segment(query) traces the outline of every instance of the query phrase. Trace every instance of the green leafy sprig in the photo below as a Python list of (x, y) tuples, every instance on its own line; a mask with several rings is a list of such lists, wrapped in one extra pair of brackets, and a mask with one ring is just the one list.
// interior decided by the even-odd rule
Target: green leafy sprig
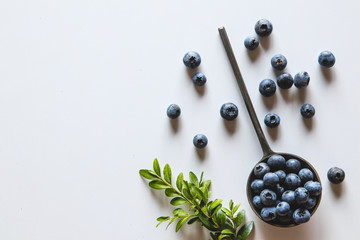
[(209, 202), (209, 197), (210, 193), (209, 189), (211, 182), (210, 180), (203, 180), (203, 171), (199, 179), (193, 172), (189, 172), (189, 181), (184, 180), (184, 176), (181, 172), (176, 179), (176, 189), (172, 184), (172, 174), (170, 166), (166, 164), (163, 169), (163, 176), (161, 170), (158, 160), (156, 158), (153, 163), (153, 170), (141, 169), (139, 172), (141, 176), (149, 180), (149, 186), (154, 189), (161, 190), (165, 190), (165, 196), (172, 198), (170, 202), (173, 206), (188, 205), (188, 210), (178, 207), (173, 210), (173, 216), (162, 216), (157, 218), (158, 226), (162, 223), (168, 221), (168, 226), (178, 219), (176, 226), (176, 233), (186, 223), (191, 224), (199, 222), (210, 231), (210, 235), (213, 240), (245, 240), (250, 234), (253, 228), (253, 220), (244, 224), (245, 214), (245, 210), (239, 210), (240, 204), (234, 206), (232, 199), (229, 203), (229, 208), (225, 208), (222, 204), (223, 200), (217, 199)]

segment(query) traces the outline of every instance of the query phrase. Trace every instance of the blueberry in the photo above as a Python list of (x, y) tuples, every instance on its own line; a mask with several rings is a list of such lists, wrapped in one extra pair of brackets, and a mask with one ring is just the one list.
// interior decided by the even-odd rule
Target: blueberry
[(277, 155), (272, 155), (267, 161), (267, 163), (270, 168), (270, 169), (275, 170), (284, 169), (286, 160), (285, 159), (283, 156), (276, 154)]
[(277, 215), (277, 218), (280, 222), (285, 223), (289, 223), (293, 221), (292, 215), (293, 217), (293, 212), (294, 211), (290, 210), (287, 215), (283, 216)]
[(179, 117), (181, 113), (181, 111), (180, 107), (176, 104), (171, 104), (167, 109), (167, 116), (172, 119), (175, 119)]
[(302, 182), (305, 183), (308, 181), (313, 180), (314, 176), (313, 172), (307, 168), (304, 168), (300, 170), (298, 174)]
[(259, 209), (261, 209), (263, 206), (262, 202), (261, 204), (260, 196), (256, 195), (253, 197), (253, 201), (252, 201), (254, 206)]
[(232, 103), (226, 103), (222, 105), (220, 111), (220, 115), (226, 120), (231, 121), (235, 119), (238, 115), (238, 109), (236, 105)]
[(200, 64), (201, 62), (201, 58), (199, 54), (197, 52), (193, 51), (190, 51), (186, 53), (183, 58), (183, 62), (187, 68), (193, 69), (197, 68)]
[(292, 76), (290, 75), (292, 74), (287, 73), (284, 73), (280, 74), (277, 78), (277, 86), (278, 84), (279, 88), (284, 89), (288, 89), (292, 87), (294, 81)]
[(295, 192), (291, 190), (287, 190), (282, 194), (281, 199), (281, 200), (287, 202), (291, 205), (291, 204), (295, 203)]
[(294, 191), (295, 193), (295, 199), (296, 203), (301, 204), (306, 203), (308, 201), (309, 197), (309, 193), (307, 189), (303, 187), (299, 187)]
[(304, 223), (308, 221), (309, 221), (310, 217), (310, 213), (307, 209), (299, 208), (300, 209), (296, 209), (293, 214), (293, 219), (296, 224), (299, 224)]
[(271, 187), (275, 187), (279, 182), (279, 178), (275, 173), (269, 172), (265, 174), (263, 178), (263, 182), (265, 186)]
[(270, 79), (265, 79), (261, 81), (259, 85), (259, 90), (261, 94), (265, 97), (269, 97), (275, 94), (276, 90), (276, 85), (274, 81)]
[(254, 193), (257, 194), (261, 193), (261, 192), (264, 188), (264, 184), (263, 180), (257, 179), (255, 179), (251, 184), (250, 186)]
[(261, 216), (264, 221), (269, 221), (273, 220), (277, 217), (276, 208), (277, 207), (264, 207), (261, 211)]
[(273, 68), (280, 71), (284, 69), (285, 69), (285, 68), (287, 64), (287, 60), (284, 56), (280, 54), (278, 54), (274, 55), (271, 59), (271, 64)]
[(273, 113), (268, 113), (264, 118), (264, 122), (267, 127), (271, 128), (275, 128), (279, 126), (280, 122), (280, 118), (277, 114)]
[(297, 174), (291, 173), (287, 175), (284, 182), (286, 188), (289, 189), (293, 190), (299, 187), (301, 182), (301, 181), (300, 177)]
[(276, 202), (277, 196), (275, 192), (271, 190), (267, 189), (265, 189), (260, 193), (260, 197), (262, 204), (264, 204), (266, 206), (270, 206), (274, 204)]
[(304, 184), (304, 188), (306, 188), (312, 197), (313, 196), (319, 196), (321, 194), (322, 188), (321, 184), (319, 182), (315, 181), (309, 181)]
[(257, 164), (254, 168), (254, 174), (257, 178), (261, 178), (262, 179), (265, 174), (269, 172), (270, 172), (270, 168), (267, 164), (262, 162), (262, 163)]
[(305, 118), (312, 118), (314, 116), (315, 112), (315, 108), (310, 104), (303, 104), (300, 110), (301, 115)]
[(300, 89), (307, 87), (310, 81), (310, 77), (309, 75), (306, 71), (302, 71), (302, 72), (297, 73), (294, 78), (294, 83), (295, 87), (299, 88)]
[(208, 140), (206, 136), (202, 134), (199, 134), (195, 135), (193, 139), (193, 143), (195, 147), (200, 149), (206, 147), (206, 146), (208, 142)]
[(309, 209), (307, 210), (313, 209), (316, 205), (317, 201), (316, 198), (309, 197), (308, 201), (304, 204), (304, 208)]
[(333, 167), (328, 170), (327, 175), (328, 178), (331, 183), (338, 184), (342, 182), (344, 180), (345, 176), (345, 172), (340, 168), (336, 167)]
[(275, 193), (276, 191), (277, 196), (282, 196), (282, 194), (283, 194), (285, 190), (284, 187), (279, 184), (278, 184), (274, 187)]
[(262, 20), (257, 21), (255, 25), (255, 32), (261, 37), (266, 37), (270, 35), (273, 29), (271, 22), (265, 19), (260, 19)]
[(255, 36), (251, 36), (247, 37), (244, 41), (244, 46), (249, 50), (255, 50), (259, 45), (259, 39)]
[(286, 161), (286, 168), (288, 172), (293, 173), (297, 173), (299, 172), (301, 168), (301, 164), (299, 160), (295, 159), (290, 159)]
[(278, 204), (277, 203), (276, 210), (278, 216), (285, 216), (289, 213), (290, 209), (290, 206), (288, 202), (283, 201)]
[(282, 183), (283, 183), (286, 177), (286, 173), (282, 170), (277, 170), (279, 171), (274, 172), (279, 178), (279, 182)]
[(335, 56), (329, 51), (324, 51), (320, 53), (318, 57), (318, 63), (323, 67), (328, 68), (332, 67), (335, 63)]
[(205, 75), (203, 73), (199, 72), (200, 73), (196, 73), (193, 77), (192, 80), (195, 85), (198, 86), (202, 86), (206, 83), (207, 79)]

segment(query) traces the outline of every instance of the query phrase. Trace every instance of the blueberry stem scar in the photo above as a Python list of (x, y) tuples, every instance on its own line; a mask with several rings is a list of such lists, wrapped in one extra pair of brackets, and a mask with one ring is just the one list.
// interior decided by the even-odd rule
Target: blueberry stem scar
[(258, 138), (259, 139), (264, 156), (273, 154), (274, 153), (271, 149), (266, 139), (259, 122), (248, 92), (242, 76), (238, 65), (233, 51), (226, 31), (224, 27), (220, 27), (218, 30), (231, 65), (236, 79), (238, 84), (245, 103), (247, 109), (254, 127)]

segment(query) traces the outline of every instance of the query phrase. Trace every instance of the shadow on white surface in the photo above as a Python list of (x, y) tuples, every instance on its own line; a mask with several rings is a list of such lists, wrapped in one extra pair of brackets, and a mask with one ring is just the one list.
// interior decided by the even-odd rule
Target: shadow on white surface
[(304, 125), (308, 131), (312, 131), (314, 127), (315, 123), (315, 119), (314, 118), (310, 118), (310, 119), (303, 118), (303, 121)]
[(261, 49), (259, 46), (257, 49), (253, 50), (247, 50), (247, 55), (251, 62), (255, 62), (259, 57), (261, 53)]
[(233, 135), (237, 130), (238, 126), (238, 122), (237, 119), (236, 119), (232, 121), (228, 121), (224, 119), (223, 120), (223, 124), (226, 130), (229, 135)]
[(195, 148), (196, 153), (198, 157), (201, 161), (205, 161), (207, 156), (207, 150), (208, 152), (207, 148), (209, 147), (204, 147), (206, 148), (198, 149), (200, 148)]
[(269, 50), (272, 44), (272, 35), (271, 35), (267, 37), (259, 37), (260, 46), (266, 51)]
[(338, 184), (333, 184), (329, 182), (328, 184), (330, 184), (333, 195), (337, 198), (335, 199), (340, 199), (343, 194), (344, 196), (345, 187), (344, 183)]
[(270, 128), (266, 127), (268, 133), (270, 137), (273, 141), (276, 141), (279, 137), (280, 134), (279, 133), (281, 128), (279, 127), (281, 126), (274, 128)]
[(174, 119), (169, 119), (170, 124), (172, 132), (175, 134), (178, 132), (180, 127), (181, 122), (182, 121), (178, 118)]
[(272, 95), (274, 96), (268, 97), (261, 96), (262, 98), (263, 103), (265, 107), (269, 110), (273, 109), (276, 106), (277, 102), (277, 96), (276, 94)]
[(319, 67), (321, 71), (322, 75), (329, 84), (333, 82), (334, 80), (334, 69), (330, 68), (326, 68), (319, 66)]

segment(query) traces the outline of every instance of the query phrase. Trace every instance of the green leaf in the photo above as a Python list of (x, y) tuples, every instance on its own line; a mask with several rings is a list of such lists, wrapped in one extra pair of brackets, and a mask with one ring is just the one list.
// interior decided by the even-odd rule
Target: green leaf
[(152, 180), (154, 181), (149, 182), (149, 186), (152, 188), (157, 189), (165, 189), (170, 187), (165, 183), (161, 181), (157, 180)]
[(232, 218), (232, 212), (226, 208), (222, 207), (221, 210), (230, 218)]
[(209, 218), (206, 216), (201, 212), (200, 212), (198, 216), (201, 222), (204, 226), (205, 227), (209, 230), (211, 231), (215, 231), (217, 230), (215, 226), (213, 226), (213, 225)]
[(241, 236), (241, 240), (244, 240), (250, 235), (253, 228), (254, 223), (255, 222), (252, 221), (248, 222), (240, 228), (237, 234), (239, 236)]
[(176, 208), (173, 212), (174, 216), (180, 217), (184, 217), (189, 215), (184, 209), (180, 208)]
[(225, 229), (221, 231), (221, 234), (229, 235), (233, 235), (235, 233), (231, 230), (229, 229)]
[(194, 199), (193, 198), (190, 192), (190, 190), (187, 182), (185, 181), (184, 180), (182, 184), (183, 186), (182, 192), (185, 197), (190, 200)]
[(183, 173), (180, 173), (177, 178), (176, 185), (179, 191), (181, 192), (183, 187)]
[(233, 213), (234, 215), (238, 209), (239, 209), (240, 205), (241, 204), (239, 204), (235, 206), (232, 211)]
[(219, 199), (217, 199), (213, 201), (210, 205), (210, 211), (211, 211), (219, 205), (223, 200)]
[(194, 186), (192, 187), (191, 188), (191, 194), (194, 196), (198, 197), (200, 200), (204, 199), (204, 195), (203, 193), (198, 187)]
[(172, 188), (167, 188), (165, 191), (165, 195), (168, 197), (174, 197), (179, 196), (178, 192), (174, 189)]
[(188, 222), (189, 225), (194, 223), (195, 222), (200, 221), (198, 217), (195, 217), (191, 218)]
[(189, 217), (186, 217), (182, 219), (177, 223), (176, 228), (176, 232), (180, 231), (179, 230), (186, 222), (191, 216), (187, 216)]
[(155, 220), (160, 221), (165, 221), (169, 219), (171, 217), (167, 216), (163, 216), (159, 217)]
[(204, 172), (202, 172), (200, 177), (199, 184), (201, 185), (203, 178)]
[(232, 200), (230, 200), (229, 203), (229, 208), (231, 212), (233, 209), (234, 204)]
[(211, 232), (210, 231), (210, 235), (212, 239), (213, 240), (218, 240), (215, 234)]
[(242, 210), (238, 212), (234, 220), (233, 221), (235, 225), (235, 227), (237, 227), (241, 225), (245, 217), (245, 210)]
[(198, 179), (196, 175), (192, 172), (190, 170), (189, 174), (189, 178), (190, 182), (196, 186), (198, 186)]
[(176, 197), (174, 198), (170, 201), (170, 205), (171, 204), (175, 206), (177, 206), (183, 204), (187, 202), (186, 200), (180, 197)]
[(158, 176), (161, 176), (161, 172), (159, 163), (157, 159), (158, 158), (155, 158), (153, 164), (153, 168), (155, 172)]
[(242, 236), (240, 235), (239, 234), (236, 238), (236, 240), (242, 240)]
[(166, 228), (167, 229), (171, 224), (172, 223), (177, 219), (179, 218), (177, 217), (173, 217), (169, 222)]
[(170, 185), (171, 183), (171, 174), (172, 176), (171, 171), (171, 169), (169, 165), (170, 164), (166, 164), (164, 167), (163, 172), (165, 181), (167, 181)]
[(150, 180), (154, 180), (158, 179), (154, 171), (149, 170), (145, 169), (141, 169), (140, 171), (139, 169), (139, 174), (143, 177)]
[(203, 182), (200, 187), (208, 188), (209, 189), (210, 184), (211, 186), (211, 180), (207, 180)]
[(219, 224), (217, 225), (223, 226), (225, 223), (226, 219), (226, 215), (221, 211), (217, 211), (216, 215), (215, 216), (216, 222)]
[(205, 188), (204, 192), (203, 190), (204, 195), (204, 199), (203, 200), (205, 203), (206, 205), (208, 202), (209, 196), (209, 192), (207, 188)]
[(211, 215), (213, 216), (214, 215), (222, 208), (222, 204), (219, 204), (218, 206), (211, 211)]

